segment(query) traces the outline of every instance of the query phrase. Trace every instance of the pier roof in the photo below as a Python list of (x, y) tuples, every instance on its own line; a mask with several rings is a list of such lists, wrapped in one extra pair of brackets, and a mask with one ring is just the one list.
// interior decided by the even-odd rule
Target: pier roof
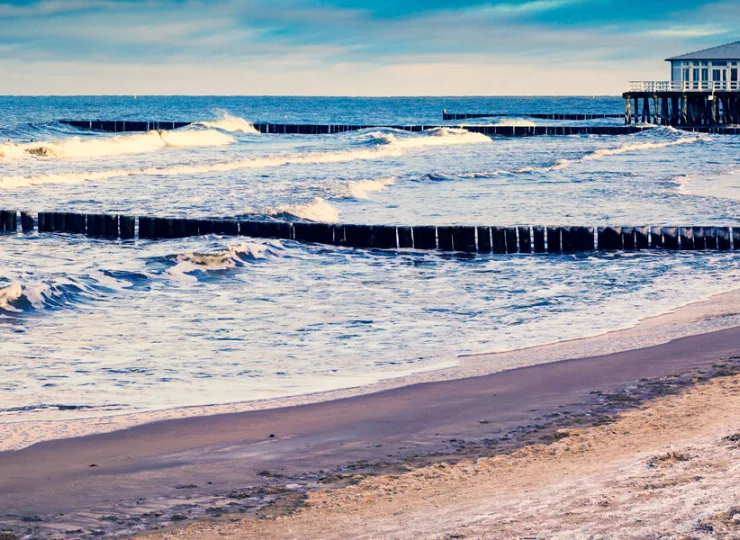
[(736, 41), (728, 44), (710, 48), (666, 59), (666, 61), (685, 60), (740, 60), (740, 41)]

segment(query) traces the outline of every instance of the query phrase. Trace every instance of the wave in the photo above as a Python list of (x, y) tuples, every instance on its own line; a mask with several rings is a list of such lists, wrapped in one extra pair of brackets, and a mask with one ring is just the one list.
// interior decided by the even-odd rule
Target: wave
[(261, 133), (254, 128), (253, 124), (242, 118), (225, 113), (219, 119), (212, 121), (207, 121), (197, 122), (198, 125), (234, 133), (259, 134)]
[(51, 283), (38, 282), (34, 283), (25, 283), (13, 281), (0, 288), (0, 313), (19, 313), (50, 308), (60, 307), (68, 303), (77, 301), (80, 296), (89, 292), (89, 288), (82, 284), (72, 280), (64, 278)]
[(535, 127), (536, 123), (530, 120), (525, 119), (521, 118), (505, 118), (498, 121), (493, 124), (495, 126), (502, 126), (525, 127)]
[(418, 148), (430, 146), (442, 146), (468, 144), (492, 143), (492, 139), (484, 134), (471, 132), (461, 128), (447, 128), (443, 127), (428, 130), (415, 134), (400, 130), (378, 131), (363, 134), (357, 137), (358, 141), (365, 144), (386, 145), (398, 148)]
[(223, 271), (240, 266), (247, 260), (265, 259), (268, 252), (274, 254), (274, 248), (280, 245), (273, 242), (269, 244), (243, 243), (208, 252), (186, 252), (167, 257), (166, 259), (174, 261), (174, 265), (166, 270), (164, 274), (173, 281), (188, 284), (197, 282), (197, 278), (191, 274), (195, 272)]
[(335, 222), (339, 221), (339, 211), (325, 200), (321, 198), (314, 198), (310, 203), (282, 206), (267, 210), (266, 214), (272, 216), (290, 216), (306, 220), (320, 222)]
[(619, 155), (635, 151), (662, 149), (663, 148), (686, 144), (692, 144), (706, 139), (706, 137), (697, 136), (695, 137), (684, 137), (676, 140), (657, 142), (646, 142), (628, 143), (615, 147), (598, 149), (588, 153), (578, 158), (557, 160), (554, 164), (543, 167), (527, 167), (514, 170), (513, 173), (518, 173), (541, 172), (566, 169), (574, 164), (585, 162), (611, 156)]
[(11, 159), (33, 156), (49, 158), (93, 158), (129, 154), (153, 152), (168, 147), (191, 147), (227, 145), (236, 142), (234, 138), (218, 131), (207, 129), (175, 131), (159, 130), (127, 135), (120, 135), (106, 138), (98, 137), (85, 138), (75, 137), (57, 142), (36, 142), (21, 144), (8, 143), (0, 145), (0, 158)]
[(346, 186), (343, 187), (342, 196), (357, 199), (368, 199), (371, 193), (383, 191), (389, 186), (395, 183), (395, 177), (389, 177), (372, 180), (361, 180), (349, 182)]

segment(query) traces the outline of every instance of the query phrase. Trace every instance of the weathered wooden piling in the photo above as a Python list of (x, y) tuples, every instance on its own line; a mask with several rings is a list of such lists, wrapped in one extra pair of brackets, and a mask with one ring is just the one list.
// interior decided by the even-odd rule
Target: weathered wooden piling
[(505, 228), (501, 227), (491, 227), (492, 240), (493, 246), (493, 254), (506, 254), (506, 233)]
[(67, 222), (70, 227), (72, 232), (76, 234), (86, 234), (86, 216), (83, 214), (70, 214), (67, 218)]
[(373, 237), (373, 231), (371, 226), (367, 225), (345, 225), (345, 245), (350, 247), (363, 248), (368, 248), (372, 247)]
[(571, 227), (574, 241), (574, 250), (577, 252), (584, 252), (595, 250), (594, 232), (593, 228), (581, 226)]
[(559, 253), (562, 251), (561, 246), (561, 232), (560, 228), (556, 227), (546, 227), (547, 247), (547, 253)]
[(216, 220), (214, 223), (214, 233), (219, 235), (226, 236), (234, 236), (239, 235), (239, 225), (238, 221), (230, 220)]
[(531, 253), (532, 249), (531, 236), (530, 226), (519, 226), (518, 229), (518, 234), (520, 253)]
[(104, 237), (111, 239), (117, 239), (119, 235), (118, 220), (118, 215), (107, 215), (107, 213), (104, 217), (105, 222), (104, 231)]
[(575, 237), (574, 231), (572, 227), (560, 227), (561, 243), (561, 248), (564, 253), (571, 253), (575, 251)]
[(437, 228), (438, 249), (442, 251), (453, 251), (453, 228), (449, 226), (441, 226)]
[(517, 227), (506, 227), (505, 232), (506, 252), (509, 254), (514, 254), (518, 253), (517, 231)]
[(663, 243), (664, 248), (671, 250), (679, 250), (679, 232), (677, 227), (661, 227), (662, 231)]
[(703, 227), (703, 233), (705, 245), (705, 249), (710, 250), (714, 250), (718, 249), (717, 238), (717, 228), (709, 226), (710, 227)]
[(599, 250), (613, 251), (622, 249), (623, 245), (623, 239), (621, 227), (600, 227), (598, 230), (598, 246)]
[(476, 230), (477, 236), (477, 248), (479, 253), (487, 254), (492, 252), (492, 246), (491, 231), (490, 227), (479, 226)]
[(135, 217), (122, 215), (119, 217), (120, 223), (120, 238), (126, 240), (135, 238), (135, 228), (136, 222)]
[(695, 250), (694, 243), (693, 227), (679, 227), (680, 247), (681, 250)]
[(634, 227), (621, 227), (622, 243), (622, 249), (628, 251), (633, 251), (636, 249), (635, 232)]
[(533, 245), (534, 253), (546, 253), (545, 238), (545, 228), (540, 226), (534, 226), (533, 229)]
[(334, 238), (334, 225), (326, 223), (319, 223), (297, 222), (293, 224), (294, 230), (294, 239), (301, 241), (315, 243), (319, 243), (331, 245), (335, 243)]
[(154, 219), (147, 217), (139, 217), (139, 239), (150, 239), (155, 237), (154, 224)]
[(664, 247), (663, 232), (663, 228), (659, 226), (651, 226), (650, 229), (650, 247), (654, 249), (662, 248)]
[(395, 249), (398, 247), (396, 230), (396, 226), (374, 225), (372, 227), (372, 242), (371, 247), (381, 249)]
[(416, 226), (412, 228), (413, 232), (414, 248), (419, 249), (431, 250), (436, 249), (436, 227), (432, 226)]
[(0, 213), (0, 231), (7, 232), (17, 232), (17, 212), (9, 210), (2, 210)]
[(30, 233), (34, 232), (34, 218), (30, 213), (21, 211), (21, 221), (22, 231), (25, 233)]
[(457, 251), (472, 253), (476, 252), (476, 228), (472, 226), (455, 226), (453, 229), (453, 240), (454, 250)]
[(694, 240), (694, 250), (702, 250), (706, 249), (706, 244), (704, 232), (704, 227), (697, 226), (692, 227), (692, 232)]
[(730, 227), (715, 227), (715, 230), (717, 242), (717, 249), (725, 251), (731, 249), (731, 244)]
[(397, 227), (398, 239), (398, 248), (413, 248), (413, 243), (412, 228), (410, 227), (403, 226)]
[(650, 227), (645, 226), (641, 227), (635, 227), (635, 239), (636, 249), (640, 250), (644, 250), (649, 248)]

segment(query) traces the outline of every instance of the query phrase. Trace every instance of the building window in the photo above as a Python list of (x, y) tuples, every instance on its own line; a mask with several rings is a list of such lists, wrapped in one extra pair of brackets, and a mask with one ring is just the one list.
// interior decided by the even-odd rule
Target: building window
[(691, 71), (687, 68), (684, 68), (683, 71), (683, 75), (682, 80), (684, 81), (688, 81), (689, 79), (689, 71)]
[(706, 68), (702, 68), (701, 79), (703, 82), (707, 82), (709, 77), (709, 70)]
[(697, 68), (695, 68), (694, 67), (692, 76), (693, 74), (692, 80), (694, 81), (698, 81), (700, 76), (700, 70)]

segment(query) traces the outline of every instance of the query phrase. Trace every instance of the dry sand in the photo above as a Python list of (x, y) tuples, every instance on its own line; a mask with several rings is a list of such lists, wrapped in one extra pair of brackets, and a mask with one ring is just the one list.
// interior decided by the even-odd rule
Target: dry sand
[(680, 394), (656, 399), (623, 414), (615, 423), (583, 429), (561, 429), (552, 444), (536, 444), (505, 455), (452, 465), (438, 464), (395, 476), (369, 477), (350, 487), (314, 492), (300, 510), (287, 516), (234, 523), (200, 523), (156, 536), (163, 539), (345, 538), (740, 538), (740, 375), (716, 378), (684, 389)]

